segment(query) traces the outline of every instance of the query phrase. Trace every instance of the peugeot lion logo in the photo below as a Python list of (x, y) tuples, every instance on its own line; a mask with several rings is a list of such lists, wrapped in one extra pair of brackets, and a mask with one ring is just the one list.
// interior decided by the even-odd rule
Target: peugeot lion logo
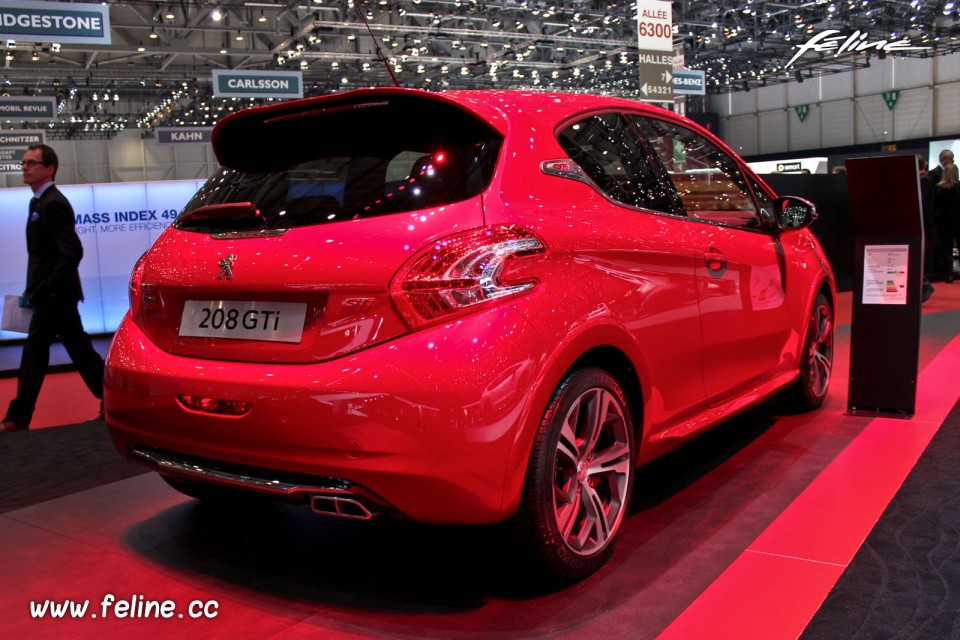
[(236, 258), (236, 254), (228, 254), (219, 261), (219, 266), (221, 270), (217, 277), (218, 280), (225, 278), (232, 281), (232, 267)]

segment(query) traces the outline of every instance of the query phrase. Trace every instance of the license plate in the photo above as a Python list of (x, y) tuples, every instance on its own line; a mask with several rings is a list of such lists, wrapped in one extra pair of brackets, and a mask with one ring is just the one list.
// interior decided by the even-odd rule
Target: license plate
[(185, 303), (181, 319), (179, 335), (186, 337), (208, 337), (297, 343), (301, 340), (307, 308), (307, 303), (264, 302), (260, 301), (202, 301), (190, 300)]

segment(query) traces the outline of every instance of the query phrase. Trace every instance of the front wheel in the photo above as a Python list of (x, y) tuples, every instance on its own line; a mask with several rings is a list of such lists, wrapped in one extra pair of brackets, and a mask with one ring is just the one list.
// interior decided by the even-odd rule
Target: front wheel
[(576, 580), (587, 576), (603, 565), (611, 555), (629, 506), (634, 474), (634, 443), (631, 414), (622, 389), (614, 378), (601, 369), (587, 368), (569, 374), (555, 391), (538, 428), (528, 466), (520, 509), (516, 518), (520, 533), (534, 560), (552, 576), (565, 580)]
[(833, 310), (824, 294), (818, 294), (813, 305), (805, 339), (801, 350), (800, 367), (800, 376), (794, 385), (783, 394), (781, 400), (786, 402), (787, 406), (802, 409), (815, 409), (822, 405), (829, 389), (832, 374), (834, 347), (834, 331), (835, 327)]

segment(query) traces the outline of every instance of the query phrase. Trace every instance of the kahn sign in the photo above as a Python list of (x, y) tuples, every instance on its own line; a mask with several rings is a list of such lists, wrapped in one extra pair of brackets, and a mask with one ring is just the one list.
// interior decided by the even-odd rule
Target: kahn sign
[(854, 53), (872, 50), (894, 54), (900, 51), (911, 51), (928, 50), (932, 48), (921, 46), (913, 46), (908, 38), (893, 41), (879, 40), (870, 43), (867, 33), (857, 30), (847, 37), (837, 30), (826, 30), (814, 36), (806, 42), (795, 46), (799, 50), (784, 67), (790, 67), (796, 60), (809, 51), (813, 51), (818, 53), (833, 52), (833, 58), (845, 53)]
[(37, 42), (111, 44), (109, 9), (105, 4), (48, 2), (29, 0), (0, 0), (0, 38), (7, 40)]
[(212, 140), (212, 127), (188, 128), (190, 127), (164, 127), (156, 130), (156, 138), (158, 143), (169, 144), (200, 143), (210, 143)]
[(253, 97), (268, 98), (303, 98), (302, 72), (296, 71), (261, 71), (213, 70), (214, 97), (228, 97), (249, 98)]

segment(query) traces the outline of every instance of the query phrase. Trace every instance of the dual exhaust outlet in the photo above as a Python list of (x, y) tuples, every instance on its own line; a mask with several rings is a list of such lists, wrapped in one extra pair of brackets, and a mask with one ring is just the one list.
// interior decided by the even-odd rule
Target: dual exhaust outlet
[(341, 492), (323, 492), (310, 494), (310, 508), (315, 514), (355, 520), (370, 520), (378, 513), (369, 509), (361, 502), (350, 495), (346, 495)]

